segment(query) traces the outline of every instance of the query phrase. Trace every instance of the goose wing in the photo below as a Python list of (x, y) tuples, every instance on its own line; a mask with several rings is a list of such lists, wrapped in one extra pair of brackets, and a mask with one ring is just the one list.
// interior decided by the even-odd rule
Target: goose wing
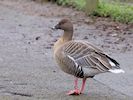
[(63, 45), (63, 51), (65, 54), (66, 55), (77, 64), (82, 67), (97, 69), (102, 72), (105, 72), (111, 69), (119, 69), (120, 67), (119, 68), (119, 63), (118, 63), (113, 59), (107, 55), (102, 51), (91, 44), (85, 41), (70, 41)]

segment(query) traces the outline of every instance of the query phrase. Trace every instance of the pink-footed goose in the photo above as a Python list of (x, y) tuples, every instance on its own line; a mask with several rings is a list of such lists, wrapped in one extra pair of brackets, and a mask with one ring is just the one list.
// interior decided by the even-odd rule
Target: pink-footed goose
[[(62, 19), (55, 27), (55, 29), (60, 29), (64, 30), (64, 33), (58, 40), (54, 45), (54, 57), (56, 61), (60, 67), (63, 71), (74, 76), (75, 76), (75, 83), (74, 90), (69, 91), (67, 94), (69, 95), (73, 94), (78, 95), (82, 93), (84, 89), (85, 83), (87, 78), (92, 78), (96, 75), (100, 73), (108, 72), (117, 73), (124, 73), (124, 72), (121, 68), (120, 70), (119, 64), (117, 61), (110, 57), (102, 51), (96, 47), (86, 41), (78, 40), (72, 40), (73, 32), (73, 25), (69, 19)], [(77, 85), (78, 81), (78, 78), (82, 78), (83, 80), (81, 89), (79, 90)]]

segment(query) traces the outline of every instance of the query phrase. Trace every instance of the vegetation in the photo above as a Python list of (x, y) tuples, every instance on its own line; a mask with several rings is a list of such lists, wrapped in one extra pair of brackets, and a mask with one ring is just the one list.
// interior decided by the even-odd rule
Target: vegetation
[[(133, 23), (133, 5), (130, 5), (126, 3), (115, 2), (111, 2), (107, 0), (98, 0), (100, 1), (97, 8), (92, 14), (92, 15), (102, 17), (109, 17), (116, 21), (118, 21), (124, 23)], [(57, 2), (59, 5), (63, 5), (72, 6), (80, 10), (84, 10), (85, 8), (85, 0), (57, 0)]]
[(112, 2), (110, 3), (103, 1), (99, 3), (98, 7), (92, 14), (95, 16), (105, 17), (109, 17), (116, 21), (119, 21), (125, 23), (133, 23), (133, 6), (127, 4), (123, 4), (119, 2)]
[(79, 10), (83, 10), (85, 6), (85, 0), (57, 0), (57, 4), (62, 5), (72, 6), (78, 9)]

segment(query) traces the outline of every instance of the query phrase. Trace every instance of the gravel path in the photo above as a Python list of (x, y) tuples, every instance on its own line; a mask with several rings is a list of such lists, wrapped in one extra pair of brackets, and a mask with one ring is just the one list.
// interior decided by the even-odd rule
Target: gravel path
[[(132, 65), (133, 61), (133, 29), (132, 25), (126, 25), (115, 22), (108, 19), (96, 18), (98, 19), (92, 19), (88, 17), (82, 12), (77, 11), (71, 8), (60, 7), (54, 4), (50, 3), (45, 3), (42, 5), (38, 3), (28, 0), (0, 0), (0, 49), (0, 100), (128, 100), (133, 99), (133, 69)], [(80, 96), (66, 96), (65, 92), (73, 88), (73, 77), (69, 75), (62, 72), (56, 64), (53, 59), (52, 54), (52, 47), (55, 40), (61, 35), (62, 31), (54, 31), (50, 29), (62, 18), (69, 18), (73, 21), (75, 29), (75, 39), (83, 39), (89, 41), (93, 43), (103, 50), (108, 53), (121, 63), (121, 67), (127, 72), (124, 74), (119, 74), (119, 75), (108, 73), (98, 75), (93, 79), (88, 79), (86, 88), (85, 93)]]

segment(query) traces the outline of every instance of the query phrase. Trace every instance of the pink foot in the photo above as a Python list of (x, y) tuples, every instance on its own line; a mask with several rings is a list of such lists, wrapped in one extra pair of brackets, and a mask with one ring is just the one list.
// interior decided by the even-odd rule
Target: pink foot
[(76, 89), (74, 90), (72, 90), (67, 93), (67, 95), (80, 95), (81, 94), (80, 90)]

